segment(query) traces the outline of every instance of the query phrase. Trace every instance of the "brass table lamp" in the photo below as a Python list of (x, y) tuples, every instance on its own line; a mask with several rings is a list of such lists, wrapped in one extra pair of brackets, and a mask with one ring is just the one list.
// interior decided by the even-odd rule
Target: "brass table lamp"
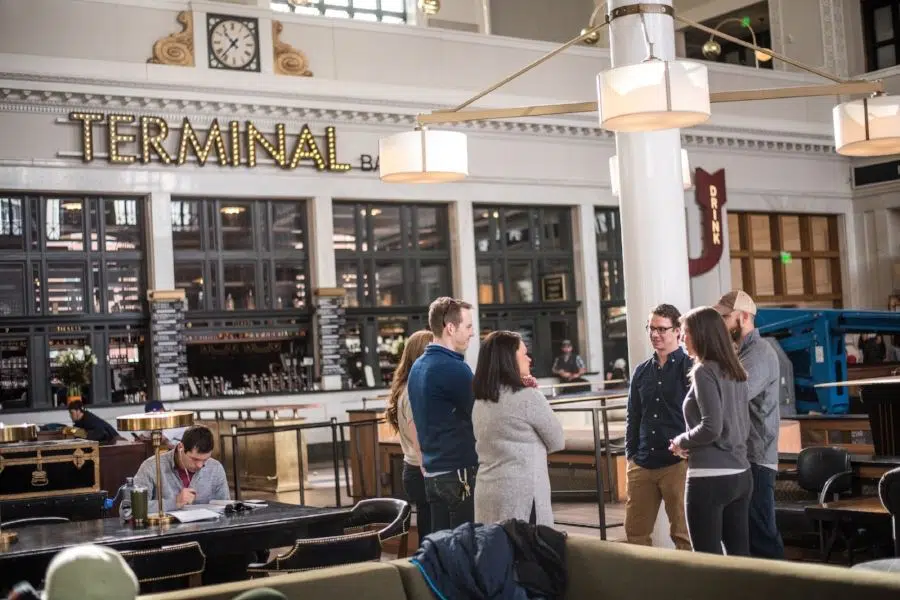
[(173, 517), (166, 515), (163, 509), (163, 485), (161, 468), (162, 430), (176, 428), (187, 427), (193, 424), (194, 416), (192, 412), (186, 411), (168, 411), (125, 415), (117, 417), (117, 430), (131, 432), (140, 431), (151, 431), (151, 439), (154, 451), (156, 466), (156, 491), (158, 507), (158, 515), (148, 515), (148, 524), (153, 525), (167, 524), (173, 521)]
[[(33, 441), (37, 440), (37, 426), (33, 424), (28, 424), (6, 425), (0, 422), (0, 444)], [(5, 551), (10, 545), (18, 540), (17, 533), (13, 531), (7, 532), (2, 532), (2, 516), (0, 516), (0, 551)]]

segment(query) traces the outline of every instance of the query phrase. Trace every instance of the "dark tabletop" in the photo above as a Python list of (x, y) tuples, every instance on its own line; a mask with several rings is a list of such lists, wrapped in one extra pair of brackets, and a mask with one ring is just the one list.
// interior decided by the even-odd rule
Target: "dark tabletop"
[[(851, 454), (851, 464), (869, 466), (873, 465), (878, 466), (891, 466), (893, 467), (900, 466), (900, 456), (879, 456), (871, 455)], [(796, 462), (798, 455), (797, 453), (779, 453), (779, 461), (787, 463)]]
[[(280, 530), (290, 531), (297, 528), (330, 521), (343, 522), (350, 509), (338, 508), (315, 508), (269, 502), (267, 506), (247, 512), (223, 516), (215, 520), (190, 523), (173, 523), (163, 528), (151, 527), (136, 529), (123, 523), (117, 518), (111, 518), (28, 527), (16, 530), (20, 539), (5, 552), (0, 552), (0, 563), (22, 557), (54, 554), (64, 548), (76, 544), (93, 543), (105, 545), (122, 550), (173, 544), (196, 540), (214, 553), (218, 544), (212, 543), (227, 538), (235, 542), (247, 536), (266, 537), (265, 533)], [(233, 551), (234, 545), (228, 544), (221, 547), (222, 552)]]

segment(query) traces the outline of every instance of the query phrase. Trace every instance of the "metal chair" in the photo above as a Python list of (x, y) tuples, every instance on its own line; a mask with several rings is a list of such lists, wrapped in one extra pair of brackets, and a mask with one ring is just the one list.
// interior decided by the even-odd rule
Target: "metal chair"
[(121, 552), (123, 558), (133, 570), (140, 584), (142, 594), (175, 590), (185, 587), (195, 587), (201, 585), (201, 577), (206, 567), (206, 558), (198, 542), (189, 542), (180, 544), (144, 550), (125, 551)]
[(346, 564), (380, 560), (383, 544), (390, 539), (399, 538), (405, 539), (408, 533), (411, 517), (410, 505), (406, 501), (390, 498), (374, 498), (360, 501), (352, 510), (345, 524), (343, 535), (322, 538), (302, 539), (297, 540), (291, 550), (265, 563), (255, 563), (248, 566), (248, 572), (253, 576), (302, 571)]

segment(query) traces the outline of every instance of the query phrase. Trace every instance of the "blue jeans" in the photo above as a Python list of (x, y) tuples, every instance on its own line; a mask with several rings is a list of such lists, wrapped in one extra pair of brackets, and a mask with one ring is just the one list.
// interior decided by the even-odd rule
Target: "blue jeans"
[[(425, 491), (431, 514), (431, 528), (433, 532), (449, 529), (453, 529), (464, 523), (474, 522), (474, 498), (477, 467), (471, 467), (436, 476), (425, 477)], [(467, 483), (469, 489), (468, 494), (464, 493), (464, 479)]]
[(749, 511), (750, 541), (750, 552), (753, 557), (776, 559), (784, 559), (784, 545), (776, 524), (775, 501), (775, 489), (776, 471), (756, 464), (750, 464), (753, 477), (753, 489)]

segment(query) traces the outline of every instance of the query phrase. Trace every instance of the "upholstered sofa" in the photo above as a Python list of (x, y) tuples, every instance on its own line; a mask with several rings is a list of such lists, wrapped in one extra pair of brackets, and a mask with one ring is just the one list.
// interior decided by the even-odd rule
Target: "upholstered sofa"
[[(891, 574), (800, 563), (714, 556), (679, 551), (632, 546), (620, 543), (604, 542), (595, 537), (570, 535), (567, 544), (569, 579), (568, 599), (611, 599), (664, 598), (674, 600), (766, 600), (786, 599), (845, 600), (849, 598), (864, 598), (868, 600), (895, 600), (900, 597), (900, 577)], [(306, 600), (360, 600), (372, 598), (421, 600), (433, 600), (433, 596), (417, 569), (405, 559), (391, 562), (358, 564), (161, 594), (142, 596), (142, 600), (230, 600), (246, 590), (262, 586), (278, 589), (288, 597)]]

